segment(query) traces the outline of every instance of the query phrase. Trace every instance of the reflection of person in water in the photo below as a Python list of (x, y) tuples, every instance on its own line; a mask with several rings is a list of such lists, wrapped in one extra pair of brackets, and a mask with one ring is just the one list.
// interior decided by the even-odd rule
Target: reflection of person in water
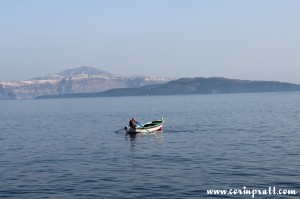
[(129, 141), (130, 143), (130, 147), (129, 149), (132, 155), (132, 157), (135, 157), (136, 147), (137, 142), (136, 137), (137, 139), (136, 135), (133, 134), (133, 135), (128, 136), (130, 137), (126, 136), (125, 137), (126, 141)]

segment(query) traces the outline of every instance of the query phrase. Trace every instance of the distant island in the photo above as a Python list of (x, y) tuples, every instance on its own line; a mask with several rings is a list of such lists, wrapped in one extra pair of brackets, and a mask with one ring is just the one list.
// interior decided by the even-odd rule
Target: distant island
[(74, 69), (70, 69), (54, 74), (49, 74), (42, 77), (38, 77), (33, 79), (21, 81), (0, 81), (0, 100), (17, 99), (33, 99), (40, 96), (47, 95), (59, 95), (76, 93), (99, 92), (104, 91), (115, 88), (131, 88), (149, 85), (154, 84), (159, 84), (168, 82), (175, 79), (171, 78), (159, 77), (152, 77), (139, 75), (135, 75), (125, 76), (114, 74), (98, 69), (91, 67), (84, 66)]
[(165, 83), (161, 84), (155, 84), (133, 88), (126, 88), (112, 89), (105, 91), (101, 92), (85, 93), (76, 93), (60, 95), (54, 95), (40, 96), (36, 99), (63, 98), (71, 98), (94, 97), (100, 97), (123, 96), (141, 96), (164, 95), (175, 95), (198, 94), (210, 94), (233, 93), (240, 93), (275, 92), (281, 92), (300, 91), (300, 85), (288, 83), (284, 83), (275, 81), (254, 81), (246, 80), (228, 79), (221, 77), (212, 77), (210, 78), (197, 77), (193, 78), (183, 78)]
[(165, 77), (155, 77), (136, 75), (125, 76), (113, 74), (93, 67), (82, 66), (74, 69), (70, 69), (54, 74), (49, 74), (42, 77), (38, 77), (30, 80), (18, 81), (0, 81), (0, 100), (23, 99), (69, 98), (86, 97), (128, 96), (141, 96), (164, 95), (204, 94), (233, 93), (271, 92), (300, 91), (300, 85), (273, 81), (257, 81), (230, 79), (219, 77), (203, 78), (205, 77), (185, 78), (177, 79)]

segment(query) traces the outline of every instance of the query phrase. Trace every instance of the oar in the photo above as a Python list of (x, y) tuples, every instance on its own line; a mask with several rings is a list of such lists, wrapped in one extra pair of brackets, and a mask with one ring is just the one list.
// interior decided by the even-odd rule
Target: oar
[(142, 129), (145, 129), (149, 132), (147, 133), (151, 133), (151, 132), (147, 130), (149, 129), (144, 128), (141, 124), (136, 121), (136, 123), (142, 127)]
[(114, 132), (117, 133), (120, 131), (125, 129), (126, 131), (127, 127), (123, 127), (123, 128), (116, 131)]

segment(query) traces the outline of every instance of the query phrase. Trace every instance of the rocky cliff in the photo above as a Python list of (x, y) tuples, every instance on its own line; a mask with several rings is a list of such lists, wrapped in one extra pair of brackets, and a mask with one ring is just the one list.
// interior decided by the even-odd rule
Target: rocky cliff
[(158, 84), (165, 83), (171, 80), (170, 78), (147, 77), (145, 76), (125, 76), (115, 75), (105, 71), (90, 67), (83, 66), (79, 68), (66, 70), (62, 72), (55, 74), (46, 75), (42, 77), (24, 81), (4, 81), (0, 82), (0, 99), (32, 99), (44, 95), (58, 95), (76, 93), (82, 93), (99, 92), (115, 88), (130, 88), (144, 86), (154, 84)]

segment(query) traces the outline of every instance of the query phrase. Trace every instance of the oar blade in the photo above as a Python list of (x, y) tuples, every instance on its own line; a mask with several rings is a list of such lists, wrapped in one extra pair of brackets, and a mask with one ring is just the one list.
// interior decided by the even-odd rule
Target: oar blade
[(123, 130), (127, 130), (127, 127), (123, 127), (123, 128), (116, 131), (114, 132), (117, 133)]

